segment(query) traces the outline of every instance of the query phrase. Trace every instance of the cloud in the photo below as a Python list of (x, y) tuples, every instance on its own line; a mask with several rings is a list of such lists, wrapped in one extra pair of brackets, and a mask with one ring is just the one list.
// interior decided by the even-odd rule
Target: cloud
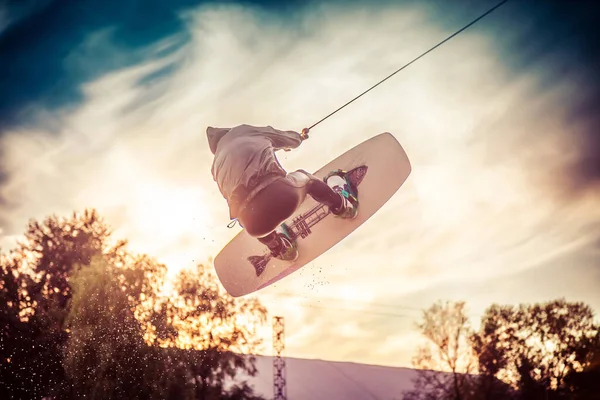
[[(584, 132), (591, 126), (584, 114), (575, 127), (565, 100), (579, 87), (572, 80), (557, 80), (552, 87), (542, 89), (537, 70), (517, 72), (500, 57), (494, 38), (470, 29), (315, 128), (310, 139), (294, 152), (279, 155), (286, 169), (315, 170), (349, 148), (383, 131), (392, 132), (406, 149), (414, 169), (406, 184), (378, 213), (342, 243), (291, 276), (256, 295), (268, 305), (271, 314), (286, 316), (286, 355), (409, 365), (415, 338), (413, 322), (433, 298), (465, 298), (479, 312), (493, 299), (544, 299), (549, 294), (534, 276), (556, 267), (557, 259), (588, 265), (588, 257), (598, 246), (598, 192), (592, 188), (576, 195), (567, 187), (569, 167), (581, 159), (581, 143), (572, 141), (573, 128)], [(181, 13), (182, 29), (147, 47), (140, 62), (101, 73), (103, 59), (121, 53), (110, 30), (94, 31), (62, 61), (72, 68), (86, 70), (86, 62), (94, 61), (99, 74), (79, 87), (81, 102), (58, 110), (40, 105), (27, 111), (31, 124), (12, 128), (0, 138), (0, 168), (5, 175), (0, 194), (7, 202), (0, 208), (1, 246), (10, 245), (29, 219), (95, 207), (116, 230), (115, 235), (129, 239), (133, 248), (158, 257), (174, 272), (214, 256), (239, 229), (227, 230), (228, 210), (210, 174), (212, 159), (205, 137), (206, 126), (231, 126), (244, 123), (302, 130), (445, 37), (454, 29), (440, 27), (420, 8), (391, 5), (369, 8), (322, 5), (303, 8), (290, 20), (250, 6), (207, 5)], [(581, 296), (598, 308), (600, 301), (588, 285)], [(284, 292), (309, 302), (302, 305), (273, 296)], [(590, 275), (589, 268), (574, 269), (580, 283)], [(264, 327), (265, 348), (268, 353), (271, 329)], [(483, 290), (501, 281), (502, 285), (493, 294)], [(527, 287), (528, 294), (513, 289)]]

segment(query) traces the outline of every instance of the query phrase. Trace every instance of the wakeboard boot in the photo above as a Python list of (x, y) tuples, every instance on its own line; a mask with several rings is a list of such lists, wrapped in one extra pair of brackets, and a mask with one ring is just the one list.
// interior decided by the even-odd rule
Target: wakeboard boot
[(336, 209), (332, 208), (329, 210), (337, 217), (345, 219), (354, 219), (358, 214), (359, 203), (356, 188), (354, 188), (345, 171), (340, 169), (330, 172), (323, 180), (332, 190), (340, 195), (342, 201), (340, 207)]
[(299, 254), (295, 241), (292, 240), (285, 224), (281, 224), (283, 225), (277, 230), (273, 232), (273, 240), (266, 244), (270, 251), (273, 257), (279, 259), (286, 261), (294, 261), (298, 258)]

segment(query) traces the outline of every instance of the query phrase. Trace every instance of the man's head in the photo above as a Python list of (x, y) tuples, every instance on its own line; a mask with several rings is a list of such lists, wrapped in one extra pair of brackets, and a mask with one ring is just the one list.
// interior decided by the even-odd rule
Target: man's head
[(213, 155), (216, 153), (217, 147), (219, 142), (224, 135), (230, 131), (230, 128), (218, 128), (208, 127), (206, 133), (207, 131), (207, 137), (210, 149)]

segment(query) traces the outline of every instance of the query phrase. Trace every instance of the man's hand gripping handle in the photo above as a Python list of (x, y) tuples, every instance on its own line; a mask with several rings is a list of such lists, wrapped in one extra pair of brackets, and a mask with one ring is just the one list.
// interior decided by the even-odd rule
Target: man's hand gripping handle
[[(300, 135), (303, 141), (308, 139), (309, 137), (308, 132), (309, 134), (309, 130), (308, 128), (304, 128), (301, 132)], [(290, 151), (292, 150), (290, 148), (286, 148), (283, 150), (287, 152)]]

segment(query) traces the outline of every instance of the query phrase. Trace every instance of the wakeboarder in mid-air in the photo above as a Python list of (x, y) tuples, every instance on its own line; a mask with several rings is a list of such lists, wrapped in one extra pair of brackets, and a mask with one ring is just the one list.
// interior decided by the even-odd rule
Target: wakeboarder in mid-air
[(332, 214), (341, 218), (354, 219), (358, 212), (358, 198), (351, 188), (345, 173), (341, 170), (333, 171), (322, 180), (302, 169), (287, 173), (278, 161), (275, 152), (282, 149), (288, 151), (297, 147), (308, 138), (308, 130), (304, 130), (300, 133), (293, 131), (281, 131), (270, 126), (258, 127), (247, 125), (240, 125), (232, 128), (220, 128), (208, 127), (206, 131), (210, 149), (214, 156), (211, 173), (228, 205), (231, 219), (236, 219), (247, 233), (268, 247), (274, 257), (291, 261), (297, 259), (298, 251), (295, 244), (285, 234), (276, 230), (286, 219), (290, 217), (303, 202), (308, 193), (314, 200), (327, 206)]

